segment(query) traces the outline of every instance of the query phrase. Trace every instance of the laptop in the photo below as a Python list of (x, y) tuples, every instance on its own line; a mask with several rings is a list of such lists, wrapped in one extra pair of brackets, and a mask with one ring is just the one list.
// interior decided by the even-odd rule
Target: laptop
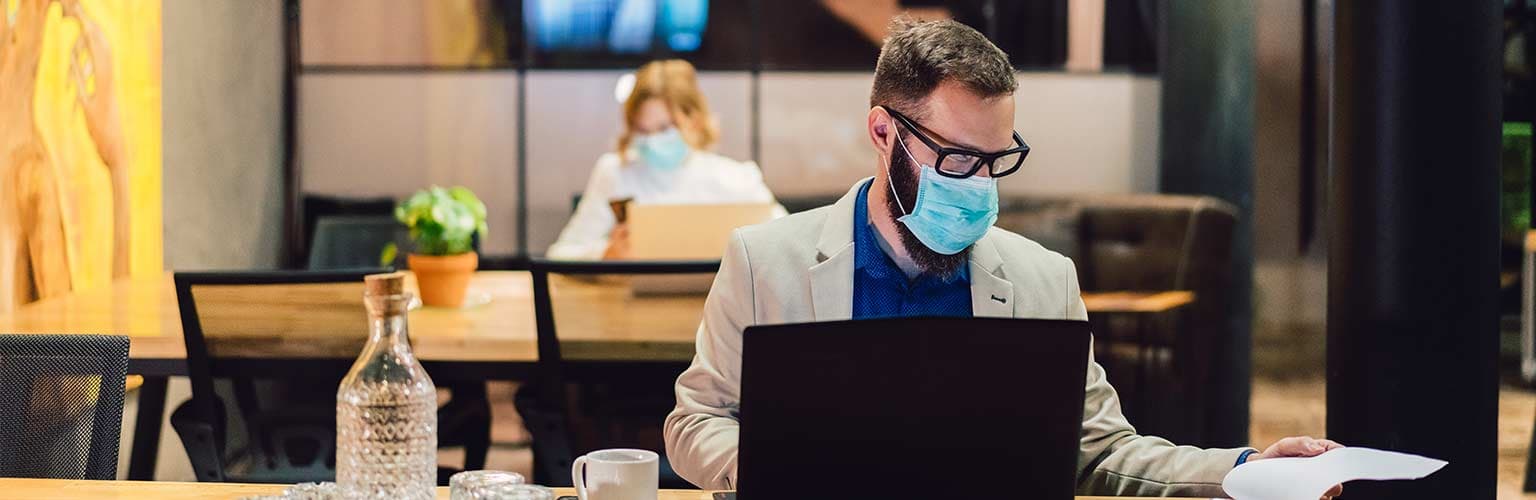
[[(657, 205), (630, 203), (625, 210), (629, 231), (631, 259), (649, 261), (682, 260), (717, 260), (721, 258), (734, 229), (771, 220), (777, 207), (776, 203)], [(659, 275), (630, 277), (632, 290), (638, 294), (703, 293), (708, 291), (714, 277), (710, 275), (697, 274), (693, 275)]]
[(1018, 498), (1068, 500), (1073, 497), (1083, 410), (1090, 328), (1086, 321), (985, 318), (900, 318), (748, 327), (744, 332), (737, 493), (739, 500), (887, 498)]
[(633, 258), (643, 260), (708, 260), (721, 258), (733, 230), (739, 227), (761, 223), (772, 219), (777, 204), (771, 203), (729, 204), (683, 204), (663, 205), (631, 203), (625, 212), (630, 233), (631, 254)]

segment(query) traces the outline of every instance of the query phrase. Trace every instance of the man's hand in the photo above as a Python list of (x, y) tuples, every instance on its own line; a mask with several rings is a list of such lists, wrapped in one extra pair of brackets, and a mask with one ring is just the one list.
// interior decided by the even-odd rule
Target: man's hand
[[(1247, 462), (1270, 458), (1295, 457), (1309, 457), (1319, 455), (1327, 451), (1344, 447), (1331, 440), (1308, 437), (1287, 437), (1278, 441), (1260, 453), (1254, 453), (1248, 457)], [(1321, 497), (1325, 500), (1334, 498), (1342, 493), (1342, 485), (1336, 485)]]

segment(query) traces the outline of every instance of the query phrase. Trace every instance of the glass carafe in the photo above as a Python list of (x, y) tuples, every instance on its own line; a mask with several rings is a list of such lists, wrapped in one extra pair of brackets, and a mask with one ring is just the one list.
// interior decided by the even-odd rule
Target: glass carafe
[(360, 355), (340, 385), (337, 395), (337, 481), (341, 486), (367, 498), (412, 499), (435, 499), (437, 444), (436, 391), (434, 384), (412, 352), (408, 334), (407, 312), (413, 297), (405, 291), (403, 272), (366, 276), (365, 301), (370, 323), (370, 336)]

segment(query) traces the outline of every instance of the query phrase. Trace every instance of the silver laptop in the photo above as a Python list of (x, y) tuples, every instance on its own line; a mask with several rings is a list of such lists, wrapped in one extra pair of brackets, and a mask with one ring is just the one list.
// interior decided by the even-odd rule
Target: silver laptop
[[(777, 203), (722, 204), (677, 204), (669, 205), (632, 203), (627, 209), (631, 258), (635, 260), (717, 260), (721, 258), (734, 229), (771, 220), (776, 213)], [(713, 275), (659, 275), (635, 276), (631, 278), (632, 290), (638, 294), (682, 294), (707, 292), (713, 280)]]

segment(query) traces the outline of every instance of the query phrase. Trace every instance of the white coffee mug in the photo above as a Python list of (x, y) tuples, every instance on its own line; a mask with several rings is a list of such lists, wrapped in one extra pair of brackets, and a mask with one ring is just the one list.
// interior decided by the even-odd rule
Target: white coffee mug
[(636, 449), (608, 449), (591, 452), (576, 459), (572, 467), (572, 479), (580, 500), (658, 500), (659, 455), (655, 452)]

